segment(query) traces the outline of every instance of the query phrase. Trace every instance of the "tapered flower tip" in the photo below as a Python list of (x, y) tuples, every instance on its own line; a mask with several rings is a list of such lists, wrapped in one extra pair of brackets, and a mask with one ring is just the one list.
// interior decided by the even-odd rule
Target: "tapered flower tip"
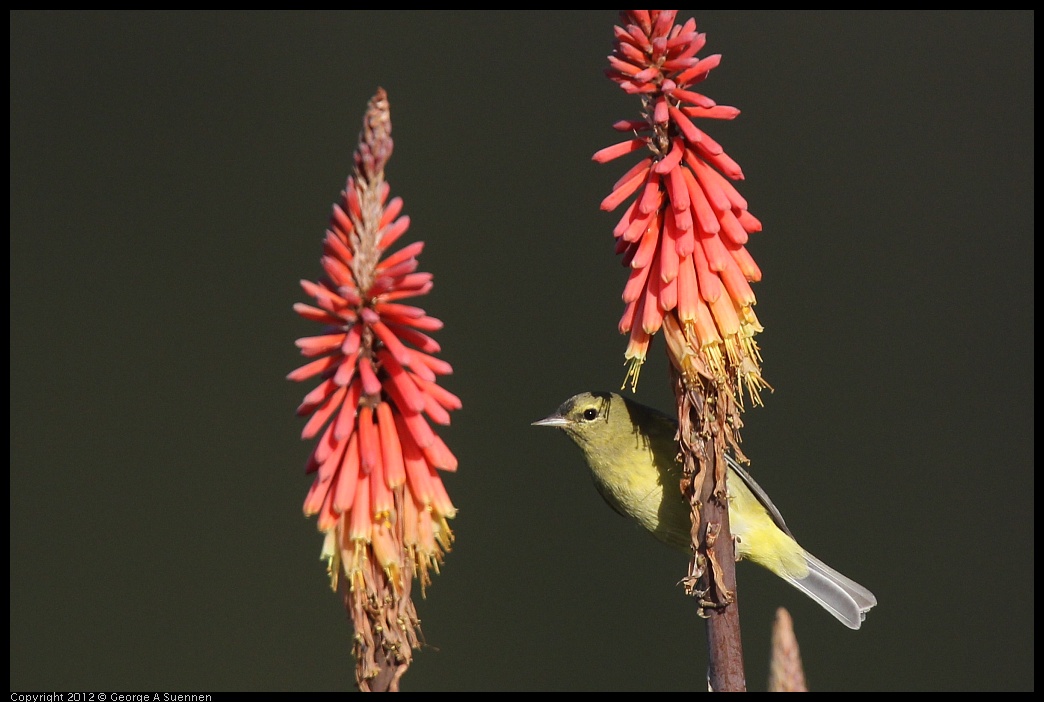
[(393, 149), (389, 103), (386, 93), (383, 88), (379, 88), (369, 102), (364, 119), (363, 127), (355, 157), (356, 168), (370, 180), (374, 180), (382, 173)]

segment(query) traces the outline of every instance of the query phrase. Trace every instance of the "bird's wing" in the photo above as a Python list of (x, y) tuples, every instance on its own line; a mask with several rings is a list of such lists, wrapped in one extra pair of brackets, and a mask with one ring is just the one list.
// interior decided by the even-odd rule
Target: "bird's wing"
[(763, 505), (775, 524), (785, 533), (793, 538), (793, 535), (785, 523), (784, 519), (767, 494), (756, 482), (746, 469), (741, 466), (732, 456), (725, 454), (726, 461), (731, 469), (739, 476), (761, 504)]

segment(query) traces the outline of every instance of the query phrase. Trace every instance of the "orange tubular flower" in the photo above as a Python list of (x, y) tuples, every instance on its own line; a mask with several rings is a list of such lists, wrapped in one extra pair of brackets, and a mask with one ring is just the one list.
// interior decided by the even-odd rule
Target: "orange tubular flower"
[(390, 188), (384, 178), (384, 167), (393, 150), (387, 96), (380, 89), (369, 104), (354, 161), (354, 171), (334, 208), (320, 261), (326, 276), (316, 282), (300, 281), (305, 292), (316, 299), (314, 304), (294, 304), (297, 314), (325, 325), (321, 334), (296, 340), (303, 355), (314, 359), (287, 375), (290, 381), (320, 380), (297, 410), (300, 416), (311, 415), (302, 432), (302, 439), (319, 438), (305, 468), (316, 477), (303, 505), (305, 516), (318, 515), (318, 529), (326, 535), (322, 551), (335, 591), (343, 572), (345, 597), (355, 628), (357, 679), (362, 688), (388, 662), (396, 668), (393, 687), (410, 662), (410, 650), (417, 645), (419, 623), (408, 591), (415, 574), (424, 589), (453, 539), (447, 521), (456, 514), (437, 471), (456, 471), (457, 460), (428, 423), (449, 424), (449, 412), (462, 407), (459, 398), (436, 384), (437, 377), (452, 372), (449, 364), (434, 357), (441, 347), (428, 333), (442, 328), (442, 322), (401, 301), (428, 293), (433, 275), (416, 271), (423, 241), (388, 252), (410, 226), (399, 197), (388, 199)]
[(631, 337), (625, 355), (629, 365), (626, 379), (634, 388), (652, 336), (663, 326), (673, 364), (689, 378), (704, 374), (716, 378), (739, 376), (755, 402), (765, 384), (760, 375), (760, 356), (753, 336), (762, 329), (752, 309), (756, 299), (748, 282), (760, 280), (762, 274), (745, 247), (749, 233), (761, 231), (761, 223), (747, 211), (747, 203), (729, 181), (743, 179), (741, 168), (693, 121), (699, 118), (732, 119), (740, 112), (692, 90), (720, 62), (720, 54), (697, 58), (706, 41), (693, 19), (675, 25), (676, 10), (623, 10), (606, 74), (626, 92), (640, 97), (643, 108), (642, 119), (617, 122), (614, 128), (633, 137), (598, 151), (593, 158), (600, 164), (639, 151), (646, 156), (619, 179), (600, 207), (610, 212), (634, 196), (614, 230), (616, 249), (630, 273), (622, 298), (626, 306), (618, 328)]

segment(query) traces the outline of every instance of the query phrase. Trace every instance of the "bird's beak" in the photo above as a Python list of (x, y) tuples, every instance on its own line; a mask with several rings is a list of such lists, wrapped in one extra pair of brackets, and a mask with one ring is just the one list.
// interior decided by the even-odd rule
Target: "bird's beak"
[(559, 414), (555, 413), (545, 418), (532, 423), (533, 426), (564, 427), (568, 424), (567, 420)]

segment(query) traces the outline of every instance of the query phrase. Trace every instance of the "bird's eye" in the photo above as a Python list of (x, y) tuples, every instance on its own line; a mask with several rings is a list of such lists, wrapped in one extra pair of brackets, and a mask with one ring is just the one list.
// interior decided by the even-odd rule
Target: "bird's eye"
[(594, 408), (588, 408), (582, 414), (583, 418), (587, 421), (591, 421), (598, 417), (598, 411)]

